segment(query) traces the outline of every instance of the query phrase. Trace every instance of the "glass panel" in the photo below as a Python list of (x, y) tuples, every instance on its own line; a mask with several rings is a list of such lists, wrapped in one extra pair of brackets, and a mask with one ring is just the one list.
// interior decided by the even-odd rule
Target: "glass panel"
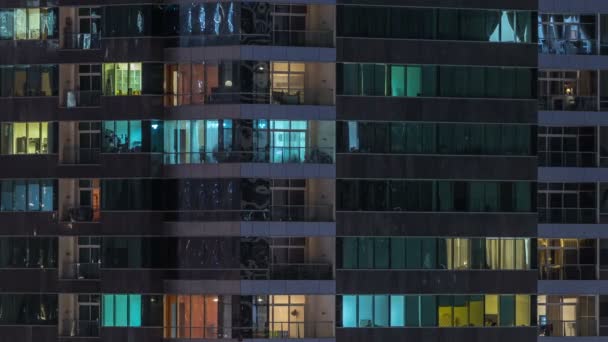
[(437, 309), (436, 296), (424, 295), (425, 296), (420, 296), (421, 326), (426, 327), (432, 327), (437, 325)]
[(27, 10), (22, 8), (14, 10), (14, 17), (15, 39), (19, 40), (27, 39)]
[(497, 326), (499, 321), (498, 302), (498, 295), (485, 295), (485, 316), (484, 318), (485, 326)]
[(390, 238), (390, 249), (391, 255), (390, 254), (391, 261), (390, 259), (392, 269), (406, 269), (405, 250), (406, 238)]
[(358, 247), (359, 253), (359, 261), (358, 266), (362, 269), (373, 269), (374, 251), (374, 238), (364, 237), (366, 238), (359, 238)]
[(469, 297), (469, 322), (471, 326), (480, 327), (484, 326), (484, 303), (482, 295), (474, 295)]
[(392, 295), (394, 296), (390, 296), (390, 327), (405, 327), (405, 296), (396, 296)]
[(28, 11), (28, 39), (40, 39), (41, 32), (40, 31), (40, 9), (38, 8), (29, 8)]
[(440, 327), (452, 327), (454, 323), (453, 310), (453, 296), (446, 295), (444, 296), (438, 296), (438, 309), (437, 307), (438, 325)]
[(129, 327), (141, 327), (141, 318), (142, 314), (141, 307), (141, 295), (135, 295), (131, 294), (129, 297)]
[(26, 209), (26, 185), (25, 181), (21, 180), (17, 180), (13, 182), (14, 190), (13, 197), (14, 211), (25, 211)]
[(499, 318), (500, 326), (513, 326), (515, 322), (515, 296), (511, 295), (500, 295)]
[(375, 295), (374, 298), (374, 327), (389, 327), (389, 297), (386, 295)]
[(454, 304), (453, 311), (454, 323), (453, 321), (455, 327), (465, 327), (469, 326), (469, 315), (468, 296), (454, 296)]
[(342, 240), (342, 267), (346, 269), (355, 269), (358, 267), (357, 252), (357, 239), (359, 238), (353, 237), (344, 237)]
[[(218, 327), (219, 317), (218, 319), (219, 312), (219, 308), (218, 304), (219, 300), (217, 296), (205, 296), (205, 338), (216, 338), (218, 335)], [(290, 313), (294, 311), (291, 309)], [(303, 320), (303, 313), (302, 318)]]
[(374, 238), (374, 268), (379, 269), (389, 269), (389, 238)]
[(120, 327), (124, 327), (128, 326), (128, 295), (120, 294), (121, 295), (116, 294), (118, 295), (114, 295), (115, 303), (114, 302), (115, 307), (115, 311), (114, 315), (115, 321), (115, 326)]
[(411, 327), (416, 327), (420, 326), (420, 296), (405, 296), (405, 308), (406, 326)]
[(342, 327), (357, 327), (357, 296), (351, 295), (342, 296)]
[(27, 128), (27, 123), (13, 123), (13, 154), (26, 154), (28, 149)]
[(39, 211), (40, 209), (40, 185), (38, 181), (29, 181), (28, 188), (28, 211)]
[(103, 295), (102, 310), (103, 308), (103, 326), (110, 327), (114, 326), (114, 310), (115, 312), (114, 305), (114, 295)]
[(530, 326), (530, 320), (531, 306), (530, 295), (515, 295), (516, 305), (516, 311), (515, 326)]
[(0, 9), (0, 40), (8, 40), (13, 39), (14, 33), (14, 18), (12, 9)]
[(362, 295), (358, 297), (358, 321), (359, 319), (358, 326), (361, 327), (372, 327), (373, 317), (373, 296), (369, 295)]

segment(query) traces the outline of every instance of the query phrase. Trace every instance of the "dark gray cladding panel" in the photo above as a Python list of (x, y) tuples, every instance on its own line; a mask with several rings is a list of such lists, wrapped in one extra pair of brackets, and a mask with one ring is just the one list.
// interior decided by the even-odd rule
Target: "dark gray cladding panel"
[(107, 342), (137, 341), (154, 342), (161, 342), (165, 341), (163, 338), (163, 327), (130, 328), (118, 327), (120, 328), (105, 327), (100, 330), (100, 339), (96, 341)]
[(57, 292), (58, 273), (58, 269), (44, 269), (38, 268), (36, 269), (6, 269), (0, 270), (0, 279), (3, 279), (0, 283), (0, 292), (9, 293), (38, 293), (47, 292), (52, 293)]
[(536, 67), (538, 59), (538, 49), (536, 44), (520, 44), (454, 41), (426, 40), (373, 39), (356, 38), (337, 38), (337, 61), (342, 62), (383, 63), (437, 64), (454, 65), (462, 65)]
[(62, 49), (57, 40), (12, 40), (0, 41), (0, 48), (3, 52), (0, 56), (0, 64), (45, 64), (92, 63), (134, 61), (159, 62), (164, 60), (164, 43), (163, 39), (133, 37), (135, 38), (123, 38), (101, 39), (101, 49), (67, 50)]
[(165, 280), (240, 280), (240, 270), (203, 270), (179, 269), (169, 270), (147, 269), (131, 269), (127, 270), (121, 269), (103, 269), (101, 272), (101, 293), (165, 293)]
[(404, 341), (445, 342), (449, 341), (484, 342), (537, 342), (537, 327), (521, 327), (515, 328), (511, 327), (473, 328), (467, 327), (465, 328), (446, 328), (442, 329), (434, 328), (342, 328), (336, 328), (336, 342), (344, 342), (397, 341)]
[[(146, 4), (162, 4), (166, 1), (162, 0), (85, 0), (87, 6), (100, 5), (105, 5), (103, 6), (112, 5), (123, 5)], [(82, 6), (84, 0), (45, 0), (50, 3), (52, 2), (59, 6)], [(25, 0), (16, 0), (22, 2)]]
[(538, 10), (538, 0), (338, 0), (337, 4), (355, 4), (401, 6), (424, 7), (464, 8), (483, 9), (507, 9), (530, 10)]
[(416, 270), (400, 271), (394, 270), (386, 271), (376, 270), (372, 271), (356, 270), (338, 270), (336, 274), (336, 294), (374, 294), (378, 293), (389, 294), (479, 294), (491, 293), (495, 294), (536, 293), (538, 270), (522, 271), (488, 271), (484, 270), (468, 271), (427, 270), (421, 271)]
[(484, 236), (501, 237), (537, 237), (537, 213), (442, 213), (432, 212), (424, 213), (390, 212), (336, 212), (337, 228), (336, 236), (459, 236), (480, 237)]
[(57, 96), (49, 96), (47, 97), (0, 97), (0, 108), (2, 108), (2, 121), (6, 122), (15, 121), (53, 121), (56, 117), (59, 100)]
[(522, 123), (537, 124), (537, 100), (531, 100), (450, 98), (388, 97), (343, 96), (336, 96), (337, 120), (401, 121), (453, 122), (500, 123)]
[(456, 156), (440, 155), (436, 156), (373, 154), (337, 154), (337, 178), (376, 178), (425, 179), (451, 179), (462, 180), (466, 179), (509, 180), (537, 180), (537, 157), (477, 156)]
[(162, 212), (104, 212), (101, 216), (102, 231), (107, 234), (126, 235), (163, 235), (163, 225), (164, 217)]
[[(56, 325), (42, 326), (30, 326), (24, 325), (18, 326), (13, 325), (9, 326), (0, 326), (0, 342), (57, 342), (57, 334), (58, 330)], [(71, 338), (70, 341), (74, 341)]]

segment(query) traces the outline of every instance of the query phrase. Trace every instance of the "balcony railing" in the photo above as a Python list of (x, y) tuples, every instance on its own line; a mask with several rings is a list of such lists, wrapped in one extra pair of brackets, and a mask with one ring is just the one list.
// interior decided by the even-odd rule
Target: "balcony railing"
[(561, 95), (554, 95), (550, 96), (539, 96), (539, 110), (552, 111), (597, 111), (599, 104), (599, 98), (595, 96)]
[(65, 107), (69, 108), (88, 107), (100, 107), (102, 93), (98, 90), (84, 91), (77, 91), (71, 90), (66, 93)]
[(330, 338), (334, 337), (334, 327), (335, 323), (331, 321), (306, 321), (304, 322), (266, 322), (263, 326), (243, 327), (218, 327), (178, 326), (168, 326), (164, 327), (164, 334), (166, 339), (178, 338), (181, 339), (198, 339), (205, 338), (209, 339), (226, 338), (234, 338), (238, 339), (245, 338), (278, 338), (282, 339), (303, 338)]
[(596, 223), (597, 220), (596, 215), (596, 209), (545, 209), (538, 208), (538, 218), (540, 223)]
[(101, 44), (100, 42), (101, 36), (99, 33), (74, 33), (70, 34), (63, 34), (63, 49), (73, 50), (101, 49)]
[(78, 222), (94, 222), (98, 221), (99, 217), (99, 211), (97, 211), (91, 206), (79, 206), (77, 207), (69, 207), (67, 213), (67, 217), (64, 216), (63, 221)]
[(314, 47), (322, 47), (331, 48), (335, 46), (334, 37), (334, 31), (330, 30), (274, 30), (267, 33), (245, 34), (198, 35), (171, 37), (160, 37), (164, 40), (167, 47), (188, 47), (211, 46), (242, 45), (281, 46)]
[(563, 39), (539, 39), (539, 53), (546, 54), (569, 55), (593, 55), (597, 54), (597, 41), (588, 39), (569, 40)]
[(90, 280), (95, 280), (100, 279), (100, 263), (64, 263), (62, 271), (62, 279), (67, 279)]
[(539, 272), (540, 280), (593, 280), (597, 279), (596, 272), (596, 265), (539, 265)]
[(271, 264), (267, 269), (249, 269), (240, 271), (242, 279), (257, 280), (333, 280), (333, 265), (329, 264), (301, 263), (303, 264)]
[(73, 145), (63, 146), (63, 155), (61, 159), (61, 164), (68, 165), (94, 165), (99, 164), (99, 157), (101, 150), (100, 148), (83, 148)]
[(62, 323), (63, 323), (62, 328), (60, 332), (60, 336), (65, 337), (95, 337), (99, 336), (99, 321), (85, 320), (63, 320)]
[(549, 320), (545, 323), (541, 324), (539, 321), (539, 336), (567, 337), (586, 336), (597, 336), (597, 328), (596, 319), (591, 319), (568, 320)]
[(230, 163), (277, 163), (281, 164), (285, 163), (306, 164), (334, 164), (334, 148), (310, 147), (272, 147), (268, 149), (258, 149), (255, 151), (224, 151), (204, 152), (206, 151), (194, 152), (164, 153), (164, 164), (170, 165), (179, 164), (207, 164)]
[[(242, 209), (228, 210), (224, 209), (210, 210), (192, 210), (170, 211), (143, 211), (147, 213), (158, 213), (162, 215), (162, 219), (167, 222), (184, 222), (207, 221), (288, 221), (311, 222), (334, 222), (334, 211), (332, 205), (276, 205), (261, 209)], [(108, 213), (128, 213), (131, 211), (105, 211)], [(104, 216), (104, 211), (100, 214)]]
[(276, 89), (266, 92), (240, 92), (236, 90), (228, 89), (216, 89), (205, 93), (193, 94), (165, 94), (165, 106), (177, 106), (195, 104), (268, 104), (291, 105), (334, 105), (334, 93), (333, 89), (325, 88), (305, 88), (301, 89)]
[(539, 166), (544, 167), (597, 167), (597, 152), (563, 152), (559, 151), (557, 152), (539, 152), (538, 155)]

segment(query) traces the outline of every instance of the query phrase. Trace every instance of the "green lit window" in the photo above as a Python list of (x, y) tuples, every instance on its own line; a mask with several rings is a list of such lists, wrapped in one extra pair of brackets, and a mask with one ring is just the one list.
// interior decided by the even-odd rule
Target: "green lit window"
[(103, 65), (103, 79), (104, 85), (103, 92), (105, 96), (137, 95), (142, 95), (142, 63), (107, 63)]
[(338, 95), (381, 96), (412, 97), (462, 97), (485, 98), (520, 98), (531, 99), (536, 98), (534, 70), (529, 68), (435, 65), (403, 65), (363, 63), (359, 64), (343, 63), (337, 65), (337, 78)]
[(141, 295), (135, 294), (103, 294), (102, 309), (102, 323), (104, 327), (137, 327), (141, 326), (141, 317), (142, 313), (141, 308)]

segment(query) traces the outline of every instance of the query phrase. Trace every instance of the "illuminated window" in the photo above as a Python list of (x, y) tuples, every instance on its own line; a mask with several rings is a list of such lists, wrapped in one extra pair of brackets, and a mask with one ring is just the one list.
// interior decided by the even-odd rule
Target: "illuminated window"
[(528, 295), (393, 295), (347, 295), (342, 297), (341, 315), (342, 327), (354, 328), (395, 327), (461, 327), (530, 326), (532, 297)]
[(102, 304), (102, 325), (105, 327), (137, 327), (141, 326), (141, 317), (142, 313), (141, 308), (141, 295), (131, 294), (104, 294)]
[(219, 296), (207, 295), (166, 295), (164, 299), (164, 338), (217, 338), (219, 300)]
[(103, 65), (104, 90), (104, 94), (109, 96), (114, 95), (120, 96), (127, 95), (142, 95), (142, 63), (107, 63)]

